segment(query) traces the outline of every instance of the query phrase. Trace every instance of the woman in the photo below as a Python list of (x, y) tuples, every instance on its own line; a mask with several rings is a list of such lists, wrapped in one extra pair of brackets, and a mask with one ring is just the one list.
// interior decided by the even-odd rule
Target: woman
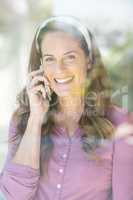
[[(126, 121), (127, 123), (127, 114), (123, 111), (112, 104), (110, 96), (111, 92), (110, 82), (103, 64), (101, 58), (100, 54), (92, 34), (83, 23), (73, 17), (65, 16), (57, 16), (46, 19), (37, 29), (32, 45), (28, 71), (29, 72), (27, 84), (18, 96), (19, 106), (12, 116), (9, 129), (9, 150), (6, 162), (3, 170), (1, 174), (1, 183), (0, 187), (2, 194), (8, 200), (28, 200), (32, 199), (37, 200), (106, 200), (133, 200), (133, 179), (130, 174), (133, 168), (133, 159), (132, 157), (133, 149), (132, 145), (127, 142), (130, 135), (114, 140), (116, 133), (121, 134), (120, 128), (116, 132), (117, 126)], [(131, 130), (128, 130), (131, 134)]]

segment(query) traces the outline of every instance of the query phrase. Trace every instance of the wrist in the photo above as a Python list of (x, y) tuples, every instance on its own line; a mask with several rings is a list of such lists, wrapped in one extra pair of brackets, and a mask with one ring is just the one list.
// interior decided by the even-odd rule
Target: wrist
[(41, 116), (36, 115), (32, 113), (30, 113), (29, 117), (29, 121), (33, 122), (31, 123), (39, 124), (41, 126), (43, 122), (43, 117)]

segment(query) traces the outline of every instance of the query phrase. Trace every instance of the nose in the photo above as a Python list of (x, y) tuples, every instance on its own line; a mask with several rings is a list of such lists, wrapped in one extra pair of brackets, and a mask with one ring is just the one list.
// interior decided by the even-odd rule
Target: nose
[(65, 71), (65, 66), (62, 60), (60, 60), (56, 62), (56, 64), (55, 68), (56, 72), (61, 72)]

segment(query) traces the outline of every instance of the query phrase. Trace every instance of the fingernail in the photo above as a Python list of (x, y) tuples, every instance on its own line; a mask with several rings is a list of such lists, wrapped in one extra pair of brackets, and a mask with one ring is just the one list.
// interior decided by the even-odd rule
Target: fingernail
[(45, 81), (48, 86), (49, 84), (49, 83), (45, 77), (44, 79), (44, 83)]

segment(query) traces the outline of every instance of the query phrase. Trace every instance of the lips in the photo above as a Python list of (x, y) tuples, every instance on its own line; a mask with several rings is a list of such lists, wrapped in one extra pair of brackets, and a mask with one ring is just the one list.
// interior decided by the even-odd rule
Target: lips
[(56, 78), (54, 79), (56, 83), (63, 84), (71, 82), (73, 80), (73, 76), (68, 76), (70, 77), (62, 78)]

